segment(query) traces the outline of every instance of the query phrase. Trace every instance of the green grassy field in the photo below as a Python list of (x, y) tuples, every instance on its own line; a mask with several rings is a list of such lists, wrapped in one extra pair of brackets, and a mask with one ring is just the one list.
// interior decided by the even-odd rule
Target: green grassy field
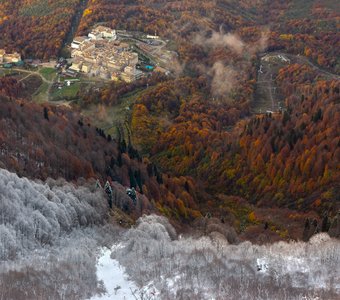
[(90, 117), (96, 116), (96, 119), (92, 121), (96, 126), (104, 129), (106, 134), (109, 134), (113, 137), (117, 138), (117, 126), (120, 124), (124, 124), (125, 120), (129, 119), (132, 111), (132, 106), (135, 102), (139, 95), (144, 89), (139, 89), (124, 95), (120, 100), (120, 104), (109, 107), (102, 107), (95, 105), (93, 105), (82, 111), (86, 116)]
[(42, 68), (39, 72), (46, 80), (51, 81), (56, 77), (56, 70), (53, 68)]
[(48, 90), (49, 86), (48, 83), (44, 82), (42, 84), (33, 95), (32, 97), (33, 101), (37, 102), (38, 103), (43, 103), (47, 101), (48, 99)]
[(66, 100), (72, 100), (76, 98), (77, 96), (78, 91), (79, 91), (81, 86), (81, 82), (76, 82), (68, 86), (66, 86), (61, 89), (53, 89), (53, 91), (51, 93), (51, 101)]

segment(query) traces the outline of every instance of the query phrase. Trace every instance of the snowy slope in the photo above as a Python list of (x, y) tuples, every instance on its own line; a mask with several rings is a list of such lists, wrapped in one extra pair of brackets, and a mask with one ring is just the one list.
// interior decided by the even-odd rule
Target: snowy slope
[(126, 300), (135, 299), (131, 293), (134, 292), (138, 289), (134, 283), (128, 279), (125, 272), (125, 268), (121, 266), (117, 260), (111, 258), (110, 256), (113, 249), (103, 248), (101, 251), (99, 259), (97, 265), (97, 275), (98, 279), (104, 283), (104, 288), (106, 289), (106, 293), (102, 295), (97, 295), (92, 297), (91, 300), (109, 300), (113, 299), (122, 300)]
[[(60, 300), (65, 299), (72, 300), (87, 299), (96, 300), (115, 299), (119, 300), (142, 299), (154, 300), (163, 299), (246, 299), (340, 299), (340, 241), (323, 233), (313, 236), (308, 243), (300, 242), (281, 242), (265, 245), (260, 245), (244, 242), (237, 245), (230, 244), (222, 235), (178, 237), (175, 230), (166, 218), (153, 215), (141, 217), (134, 226), (127, 230), (111, 224), (105, 224), (103, 216), (107, 215), (107, 202), (103, 194), (90, 186), (77, 187), (68, 183), (50, 180), (45, 183), (30, 181), (0, 168), (0, 299), (13, 300), (21, 299), (30, 300), (43, 299)], [(109, 249), (103, 245), (115, 245)], [(97, 258), (95, 249), (100, 249)], [(92, 296), (105, 290), (106, 292)], [(98, 279), (102, 284), (98, 286)]]

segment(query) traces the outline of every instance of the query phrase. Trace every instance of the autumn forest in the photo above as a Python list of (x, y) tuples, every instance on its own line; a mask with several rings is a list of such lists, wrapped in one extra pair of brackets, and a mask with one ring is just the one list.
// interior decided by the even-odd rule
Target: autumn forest
[[(307, 239), (316, 232), (326, 231), (335, 236), (340, 237), (340, 16), (338, 1), (264, 0), (173, 1), (159, 0), (91, 0), (87, 1), (43, 0), (0, 1), (0, 49), (19, 52), (24, 59), (40, 59), (44, 61), (55, 59), (63, 53), (70, 29), (75, 25), (78, 5), (86, 5), (77, 29), (79, 35), (87, 34), (95, 24), (104, 24), (112, 28), (155, 34), (168, 41), (167, 47), (176, 54), (171, 75), (156, 73), (132, 83), (110, 82), (95, 88), (80, 88), (77, 100), (66, 106), (55, 105), (47, 101), (42, 104), (33, 102), (25, 85), (15, 76), (0, 76), (0, 167), (33, 179), (61, 178), (74, 183), (99, 180), (103, 185), (107, 180), (123, 192), (122, 187), (135, 187), (141, 198), (137, 209), (128, 198), (119, 208), (134, 221), (143, 213), (157, 212), (166, 216), (179, 228), (188, 228), (201, 216), (211, 216), (234, 227), (240, 238), (259, 242), (295, 239)], [(93, 111), (99, 107), (104, 114), (124, 103), (128, 97), (132, 101), (123, 121), (109, 130), (101, 126), (102, 120)], [(262, 109), (262, 97), (279, 103), (275, 109)]]

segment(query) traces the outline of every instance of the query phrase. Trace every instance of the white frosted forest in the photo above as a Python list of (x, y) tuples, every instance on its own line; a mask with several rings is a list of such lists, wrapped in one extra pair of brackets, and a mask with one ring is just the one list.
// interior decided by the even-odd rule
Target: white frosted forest
[(96, 188), (94, 183), (84, 183), (84, 186), (76, 187), (64, 181), (35, 182), (0, 169), (0, 299), (171, 299), (340, 299), (340, 242), (324, 234), (315, 235), (309, 242), (282, 242), (261, 246), (245, 242), (235, 245), (229, 244), (224, 234), (213, 232), (208, 236), (179, 236), (166, 218), (153, 215), (141, 217), (135, 226), (127, 230), (109, 223), (107, 199), (102, 191)]

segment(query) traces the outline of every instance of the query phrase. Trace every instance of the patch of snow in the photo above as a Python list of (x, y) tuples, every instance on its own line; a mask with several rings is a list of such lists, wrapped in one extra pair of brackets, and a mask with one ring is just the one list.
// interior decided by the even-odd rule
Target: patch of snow
[(142, 288), (137, 294), (142, 295), (143, 295), (148, 298), (146, 299), (153, 300), (160, 299), (160, 293), (156, 287), (155, 288), (154, 283), (155, 282), (151, 281)]
[(286, 271), (289, 275), (289, 273), (298, 272), (296, 271), (303, 273), (309, 273), (310, 271), (310, 269), (306, 260), (298, 257), (291, 256), (287, 256), (285, 257), (286, 265), (285, 263), (286, 269)]
[[(120, 300), (134, 300), (135, 298), (132, 293), (139, 290), (135, 283), (129, 280), (125, 272), (125, 268), (121, 266), (117, 260), (110, 258), (112, 249), (105, 248), (101, 250), (100, 257), (97, 264), (97, 274), (98, 280), (102, 281), (107, 292), (101, 295), (97, 295), (93, 296), (90, 300), (113, 300), (111, 299)], [(115, 245), (113, 248), (119, 247), (119, 245)]]
[(168, 289), (174, 291), (177, 285), (176, 283), (181, 279), (181, 276), (180, 275), (176, 275), (171, 278), (167, 278), (166, 281), (166, 282)]
[(257, 265), (257, 271), (262, 272), (266, 272), (268, 269), (268, 264), (267, 260), (263, 258), (259, 258), (256, 263)]

